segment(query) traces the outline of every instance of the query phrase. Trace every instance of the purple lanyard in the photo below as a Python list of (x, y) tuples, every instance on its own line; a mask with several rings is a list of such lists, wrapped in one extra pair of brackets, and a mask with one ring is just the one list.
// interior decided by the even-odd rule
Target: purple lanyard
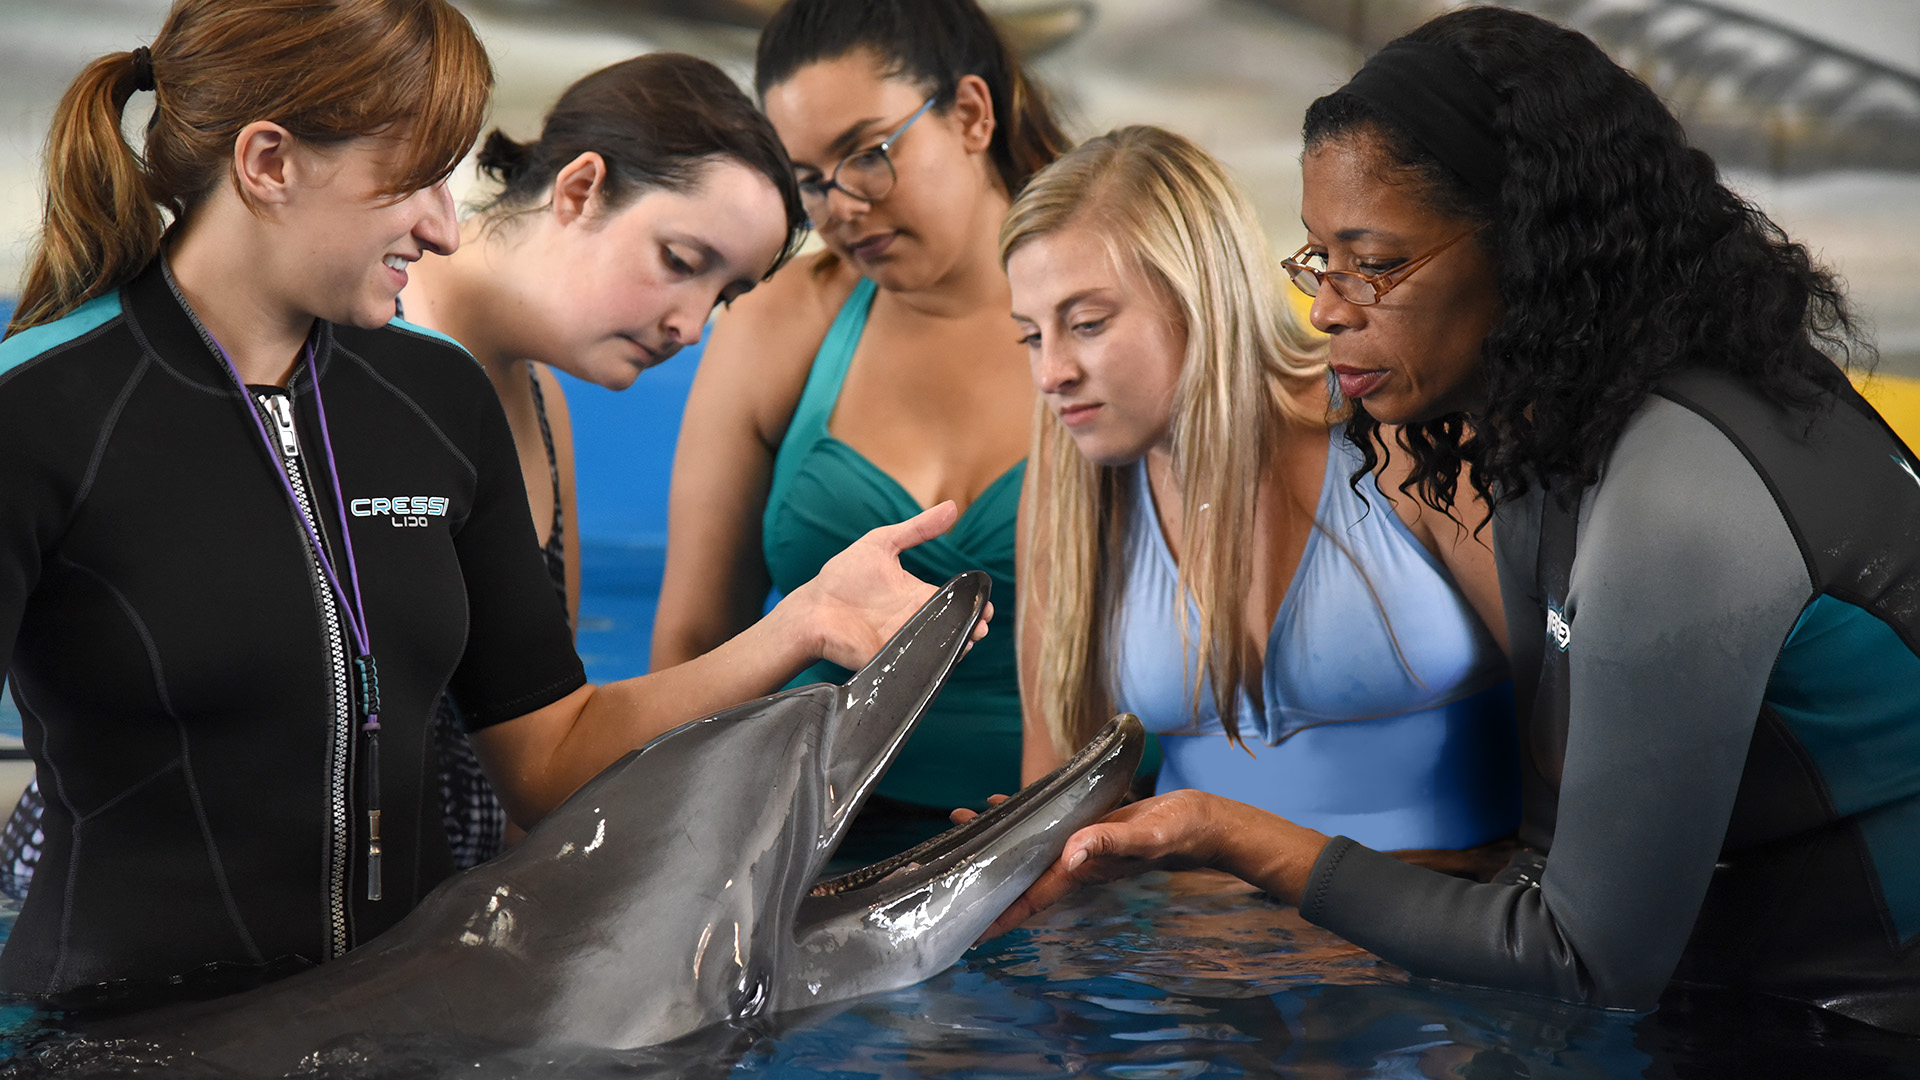
[(358, 579), (357, 567), (332, 445), (311, 336), (304, 346), (304, 359), (314, 396), (327, 472), (333, 492), (352, 593), (349, 598), (326, 548), (306, 514), (299, 513), (300, 503), (291, 479), (249, 391), (229, 354), (208, 330), (206, 337), (214, 346), (241, 395), (243, 403), (285, 493), (311, 544), (312, 552), (336, 598), (352, 636), (357, 653), (352, 662), (354, 682), (352, 694), (367, 740), (367, 797), (369, 820), (368, 859), (368, 900), (382, 899), (378, 739), (380, 704), (377, 667), (371, 649), (367, 617)]

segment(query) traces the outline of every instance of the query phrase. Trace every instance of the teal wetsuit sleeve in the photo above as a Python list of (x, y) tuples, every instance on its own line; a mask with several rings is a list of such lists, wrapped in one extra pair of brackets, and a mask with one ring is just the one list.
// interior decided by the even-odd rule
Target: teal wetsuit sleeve
[[(1625, 432), (1584, 512), (1568, 594), (1570, 714), (1554, 841), (1538, 886), (1470, 883), (1404, 864), (1340, 837), (1321, 854), (1301, 904), (1303, 915), (1417, 974), (1618, 1008), (1650, 1009), (1675, 970), (1700, 910), (1735, 802), (1753, 729), (1776, 657), (1810, 595), (1812, 585), (1799, 547), (1766, 484), (1736, 447), (1707, 421), (1669, 402), (1653, 398)], [(1502, 592), (1533, 593), (1532, 560), (1509, 545), (1502, 554)]]

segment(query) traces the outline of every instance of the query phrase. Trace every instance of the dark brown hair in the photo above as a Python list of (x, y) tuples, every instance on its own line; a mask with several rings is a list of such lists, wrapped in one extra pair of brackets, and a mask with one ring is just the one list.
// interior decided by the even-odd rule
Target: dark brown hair
[(839, 58), (861, 48), (874, 52), (890, 75), (902, 75), (926, 85), (937, 113), (952, 107), (960, 79), (969, 74), (981, 77), (989, 88), (996, 123), (989, 152), (1009, 196), (1017, 196), (1028, 180), (1070, 147), (1042, 90), (1030, 80), (975, 0), (789, 0), (763, 30), (756, 52), (755, 89), (762, 96), (808, 64)]
[(518, 143), (497, 129), (489, 134), (478, 157), (479, 168), (499, 180), (504, 187), (483, 212), (497, 213), (531, 207), (545, 197), (559, 171), (586, 151), (598, 153), (607, 167), (602, 189), (608, 211), (616, 209), (641, 192), (657, 188), (684, 193), (696, 186), (703, 168), (718, 160), (734, 160), (765, 176), (780, 194), (788, 218), (788, 238), (773, 266), (782, 265), (803, 239), (807, 220), (790, 164), (776, 133), (748, 96), (718, 67), (703, 59), (679, 53), (655, 53), (620, 62), (580, 78), (563, 93), (546, 117), (538, 141)]
[(113, 53), (91, 63), (68, 89), (56, 110), (46, 149), (47, 189), (44, 219), (10, 332), (49, 322), (132, 278), (160, 252), (165, 217), (180, 221), (229, 178), (235, 138), (248, 123), (271, 119), (298, 139), (323, 146), (387, 132), (406, 136), (406, 157), (383, 194), (403, 195), (443, 180), (471, 146), (483, 121), (493, 73), (483, 48), (465, 18), (443, 0), (178, 0), (150, 48), (150, 83), (157, 99), (140, 155), (121, 135), (122, 110), (145, 76), (140, 52)]

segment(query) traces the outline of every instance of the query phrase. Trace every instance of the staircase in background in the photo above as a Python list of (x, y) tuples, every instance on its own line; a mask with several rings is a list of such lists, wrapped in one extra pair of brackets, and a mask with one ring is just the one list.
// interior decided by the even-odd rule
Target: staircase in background
[(1666, 99), (1696, 142), (1722, 162), (1761, 169), (1776, 175), (1795, 175), (1840, 168), (1920, 170), (1920, 77), (1731, 5), (1710, 0), (1529, 0), (1518, 5), (1590, 35), (1624, 65), (1633, 69)]
[[(1724, 164), (1786, 176), (1836, 169), (1920, 170), (1920, 77), (1723, 0), (1512, 0), (1503, 6), (1531, 11), (1588, 34), (1666, 99), (1695, 142)], [(1449, 0), (1263, 0), (1268, 6), (1343, 34), (1355, 48), (1355, 63), (1404, 31), (1454, 6)], [(1897, 12), (1900, 0), (1889, 0), (1888, 9)]]

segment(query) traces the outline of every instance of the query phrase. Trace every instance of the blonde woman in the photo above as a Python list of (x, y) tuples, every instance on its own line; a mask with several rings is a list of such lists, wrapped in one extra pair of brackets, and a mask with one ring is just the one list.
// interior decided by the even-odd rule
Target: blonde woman
[[(1404, 452), (1373, 473), (1335, 428), (1326, 365), (1277, 295), (1264, 240), (1242, 194), (1218, 164), (1185, 138), (1152, 127), (1130, 127), (1090, 141), (1042, 172), (1012, 205), (1001, 236), (1015, 315), (1041, 399), (1031, 477), (1021, 511), (1020, 661), (1027, 717), (1024, 776), (1040, 776), (1115, 711), (1134, 711), (1160, 738), (1165, 755), (1157, 791), (1200, 801), (1216, 816), (1265, 811), (1382, 849), (1466, 849), (1511, 833), (1519, 811), (1512, 700), (1492, 553), (1467, 530), (1399, 490)], [(1420, 263), (1362, 268), (1404, 282)]]

